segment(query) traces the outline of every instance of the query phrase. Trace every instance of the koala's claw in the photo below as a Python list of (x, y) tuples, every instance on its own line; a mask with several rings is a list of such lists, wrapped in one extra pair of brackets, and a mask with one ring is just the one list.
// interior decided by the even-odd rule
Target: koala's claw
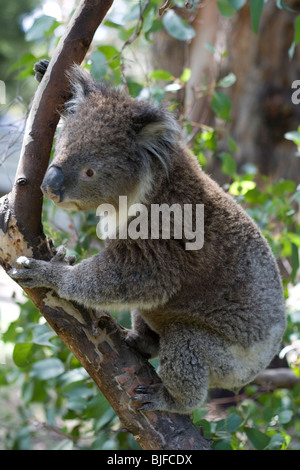
[(38, 62), (34, 64), (34, 67), (35, 77), (38, 82), (42, 82), (41, 81), (47, 69), (49, 62), (47, 59), (43, 59)]
[(62, 245), (56, 249), (56, 253), (52, 259), (49, 261), (52, 263), (60, 262), (64, 262), (69, 265), (73, 265), (76, 260), (76, 256), (75, 255), (71, 255), (67, 257), (66, 256), (67, 251), (65, 247)]
[(41, 275), (38, 268), (41, 262), (40, 260), (30, 259), (24, 256), (21, 256), (13, 262), (14, 266), (8, 273), (14, 280), (19, 280), (23, 287), (37, 287), (41, 285), (40, 275)]
[(162, 405), (164, 404), (164, 400), (162, 400), (164, 394), (166, 390), (163, 384), (159, 383), (155, 383), (148, 386), (138, 385), (134, 390), (139, 394), (132, 397), (135, 402), (142, 403), (137, 409), (141, 411), (152, 411), (162, 409)]

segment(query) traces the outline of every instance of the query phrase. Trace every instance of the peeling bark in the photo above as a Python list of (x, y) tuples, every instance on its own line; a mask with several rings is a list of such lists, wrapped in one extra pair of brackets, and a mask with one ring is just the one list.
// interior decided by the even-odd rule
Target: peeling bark
[[(143, 449), (184, 450), (205, 450), (210, 448), (209, 442), (200, 435), (188, 416), (183, 416), (161, 412), (139, 412), (131, 399), (138, 384), (148, 385), (159, 380), (152, 366), (136, 352), (130, 349), (124, 341), (125, 331), (109, 314), (85, 309), (78, 305), (60, 298), (51, 290), (38, 288), (25, 290), (53, 329), (82, 364), (116, 411), (124, 427), (129, 430)], [(48, 164), (54, 134), (59, 118), (58, 112), (61, 108), (68, 95), (68, 83), (64, 72), (73, 62), (81, 63), (93, 38), (94, 34), (114, 0), (83, 0), (77, 9), (51, 60), (46, 73), (36, 93), (27, 124), (17, 173), (12, 191), (0, 200), (0, 263), (6, 271), (10, 269), (14, 259), (21, 255), (47, 260), (51, 259), (54, 253), (52, 242), (45, 237), (41, 222), (42, 198), (40, 186)]]

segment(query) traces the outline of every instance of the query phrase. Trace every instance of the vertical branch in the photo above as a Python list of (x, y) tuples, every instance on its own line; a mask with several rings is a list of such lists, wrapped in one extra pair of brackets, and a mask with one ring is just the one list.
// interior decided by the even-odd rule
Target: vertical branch
[(44, 77), (37, 90), (27, 122), (24, 139), (14, 185), (10, 197), (10, 205), (13, 206), (14, 214), (19, 223), (20, 229), (34, 248), (39, 237), (43, 236), (41, 224), (42, 195), (40, 185), (48, 165), (55, 130), (59, 120), (59, 112), (68, 96), (69, 84), (65, 72), (74, 62), (80, 64), (85, 56), (96, 30), (102, 21), (114, 0), (83, 0), (77, 8), (51, 60)]

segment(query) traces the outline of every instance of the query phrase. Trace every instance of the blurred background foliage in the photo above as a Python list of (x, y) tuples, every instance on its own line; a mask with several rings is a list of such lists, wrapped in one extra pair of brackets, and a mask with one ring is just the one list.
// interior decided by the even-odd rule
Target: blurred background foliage
[[(300, 225), (299, 216), (300, 192), (299, 180), (300, 112), (296, 81), (300, 79), (300, 8), (298, 0), (228, 0), (190, 1), (187, 8), (184, 0), (173, 0), (160, 16), (158, 11), (163, 5), (162, 0), (116, 0), (104, 23), (100, 27), (84, 64), (98, 81), (104, 79), (127, 90), (134, 97), (165, 104), (175, 112), (183, 127), (185, 140), (198, 159), (200, 165), (218, 181), (248, 212), (262, 230), (278, 261), (286, 297), (288, 324), (279, 356), (271, 363), (271, 368), (284, 367), (296, 377), (300, 378), (300, 303), (299, 270)], [(43, 320), (36, 308), (25, 296), (19, 296), (18, 309), (12, 313), (11, 303), (2, 304), (0, 331), (0, 449), (139, 449), (132, 436), (123, 429), (115, 413), (76, 359)], [(76, 4), (70, 1), (12, 0), (8, 2), (0, 0), (1, 13), (0, 62), (0, 78), (6, 84), (6, 103), (0, 106), (0, 190), (3, 194), (11, 188), (27, 114), (36, 85), (33, 76), (33, 64), (41, 58), (50, 58)], [(270, 383), (264, 386), (249, 385), (237, 396), (221, 391), (212, 393), (207, 404), (194, 412), (194, 420), (206, 436), (213, 439), (214, 449), (300, 449), (300, 383), (276, 388)], [(45, 232), (57, 245), (66, 244), (70, 252), (76, 254), (78, 260), (96, 253), (103, 246), (94, 233), (97, 222), (93, 213), (66, 213), (45, 200), (43, 218)], [(117, 316), (123, 325), (130, 327), (129, 311)]]

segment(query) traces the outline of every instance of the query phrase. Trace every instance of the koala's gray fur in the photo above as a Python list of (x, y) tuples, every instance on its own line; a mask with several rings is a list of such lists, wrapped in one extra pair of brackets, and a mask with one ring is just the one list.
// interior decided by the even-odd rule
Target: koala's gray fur
[(129, 203), (141, 202), (150, 208), (150, 204), (204, 204), (204, 244), (201, 250), (185, 250), (185, 240), (117, 239), (107, 240), (107, 247), (103, 252), (73, 266), (64, 261), (64, 250), (60, 250), (52, 263), (23, 258), (18, 260), (18, 268), (11, 275), (28, 286), (43, 286), (54, 289), (60, 296), (97, 309), (128, 308), (134, 310), (132, 317), (132, 329), (128, 334), (128, 343), (149, 356), (159, 355), (161, 384), (137, 388), (136, 399), (144, 410), (165, 410), (181, 413), (190, 413), (205, 399), (209, 387), (237, 389), (248, 383), (267, 365), (278, 350), (285, 327), (284, 304), (280, 276), (273, 256), (258, 228), (242, 208), (202, 171), (197, 162), (180, 140), (180, 131), (174, 117), (164, 110), (147, 103), (134, 100), (117, 90), (95, 84), (87, 74), (75, 66), (71, 73), (73, 96), (68, 105), (65, 123), (60, 133), (53, 161), (45, 176), (42, 188), (46, 196), (62, 207), (82, 210), (95, 209), (102, 203), (111, 203), (118, 211), (118, 196), (127, 194)]

